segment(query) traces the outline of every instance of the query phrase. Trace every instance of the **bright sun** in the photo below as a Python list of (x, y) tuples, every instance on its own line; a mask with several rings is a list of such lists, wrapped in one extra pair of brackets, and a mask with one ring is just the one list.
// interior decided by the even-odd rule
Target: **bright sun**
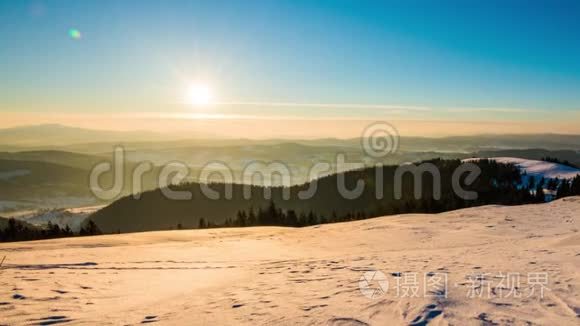
[(195, 106), (207, 106), (211, 104), (213, 99), (213, 94), (211, 89), (209, 86), (202, 84), (193, 84), (188, 87), (186, 97), (188, 103)]

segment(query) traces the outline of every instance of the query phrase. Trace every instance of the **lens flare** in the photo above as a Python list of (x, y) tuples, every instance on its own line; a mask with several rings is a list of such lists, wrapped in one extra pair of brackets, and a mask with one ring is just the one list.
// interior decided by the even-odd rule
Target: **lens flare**
[(80, 31), (77, 29), (72, 28), (68, 30), (68, 34), (70, 38), (74, 40), (78, 40), (81, 39), (82, 35)]

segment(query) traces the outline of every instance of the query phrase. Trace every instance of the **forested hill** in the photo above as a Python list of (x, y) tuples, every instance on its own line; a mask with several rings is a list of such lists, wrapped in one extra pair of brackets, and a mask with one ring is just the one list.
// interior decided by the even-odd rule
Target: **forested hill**
[[(276, 214), (281, 216), (290, 211), (299, 217), (309, 215), (309, 224), (363, 218), (401, 213), (420, 212), (439, 212), (466, 207), (489, 204), (518, 204), (538, 201), (529, 190), (518, 186), (521, 180), (520, 170), (513, 165), (484, 160), (476, 162), (482, 172), (478, 179), (471, 185), (463, 188), (478, 192), (478, 200), (464, 200), (453, 192), (451, 180), (453, 173), (462, 163), (458, 160), (428, 160), (439, 169), (441, 177), (441, 197), (438, 201), (433, 198), (433, 179), (429, 173), (422, 174), (422, 195), (420, 199), (414, 199), (414, 180), (411, 173), (406, 173), (402, 179), (402, 199), (395, 199), (394, 177), (397, 166), (385, 166), (382, 173), (383, 187), (383, 199), (378, 199), (376, 195), (376, 170), (372, 168), (351, 171), (343, 173), (347, 189), (354, 189), (358, 180), (364, 181), (364, 189), (361, 195), (353, 199), (345, 199), (339, 191), (337, 185), (340, 174), (330, 175), (317, 180), (317, 189), (314, 196), (308, 199), (299, 199), (298, 192), (308, 189), (310, 183), (289, 188), (276, 187), (267, 189), (259, 186), (252, 186), (250, 199), (243, 195), (244, 185), (211, 184), (211, 188), (220, 193), (220, 199), (209, 199), (202, 192), (199, 184), (193, 183), (171, 186), (171, 190), (192, 192), (192, 200), (171, 200), (166, 198), (160, 189), (143, 193), (140, 199), (125, 197), (94, 213), (89, 219), (95, 222), (101, 231), (107, 233), (173, 229), (178, 228), (194, 228), (205, 225), (215, 225), (230, 224), (242, 211), (246, 214), (262, 214), (275, 206)], [(260, 224), (286, 224), (278, 218), (263, 217)], [(232, 199), (224, 199), (225, 190), (231, 185)], [(272, 192), (271, 201), (263, 195), (265, 190)], [(285, 190), (290, 192), (290, 198), (286, 201), (282, 196)]]

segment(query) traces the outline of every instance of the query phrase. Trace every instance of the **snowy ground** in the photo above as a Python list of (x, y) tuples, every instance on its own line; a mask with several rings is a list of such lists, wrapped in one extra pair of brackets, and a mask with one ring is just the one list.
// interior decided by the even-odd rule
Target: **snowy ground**
[(39, 226), (46, 226), (49, 222), (58, 225), (62, 228), (69, 226), (73, 232), (78, 232), (80, 229), (83, 221), (91, 214), (104, 207), (105, 206), (100, 205), (98, 206), (91, 206), (75, 208), (48, 209), (23, 211), (5, 215), (8, 217), (13, 217), (31, 224)]
[[(510, 164), (514, 164), (524, 171), (529, 175), (533, 176), (539, 180), (542, 176), (546, 179), (571, 179), (580, 173), (580, 169), (575, 168), (561, 164), (543, 161), (509, 157), (495, 157), (487, 159), (493, 160), (499, 163)], [(471, 158), (463, 160), (465, 162), (476, 160), (480, 160), (482, 158)]]
[(512, 207), (488, 206), (434, 215), (404, 215), (298, 229), (267, 227), (232, 229), (170, 231), (0, 244), (0, 260), (6, 256), (0, 276), (0, 324), (17, 325), (46, 325), (59, 323), (81, 325), (134, 325), (142, 323), (154, 323), (162, 325), (206, 325), (259, 324), (293, 325), (314, 324), (339, 325), (578, 325), (580, 317), (580, 196), (543, 204)]
[[(536, 185), (540, 183), (543, 178), (546, 183), (550, 179), (555, 179), (560, 181), (565, 179), (570, 180), (580, 174), (580, 169), (575, 168), (561, 164), (543, 161), (509, 157), (495, 157), (487, 159), (496, 161), (500, 163), (516, 165), (520, 170), (526, 173), (522, 176), (522, 180), (520, 186), (527, 187), (531, 184)], [(550, 201), (556, 198), (557, 191), (553, 189), (548, 189), (545, 183), (543, 189), (545, 195), (546, 201)], [(471, 158), (469, 159), (464, 159), (463, 162), (480, 160), (483, 158)]]
[(94, 197), (55, 196), (50, 198), (44, 197), (32, 197), (25, 200), (0, 200), (0, 216), (7, 217), (15, 217), (26, 214), (33, 213), (40, 210), (50, 210), (63, 208), (80, 207), (90, 207), (98, 205)]

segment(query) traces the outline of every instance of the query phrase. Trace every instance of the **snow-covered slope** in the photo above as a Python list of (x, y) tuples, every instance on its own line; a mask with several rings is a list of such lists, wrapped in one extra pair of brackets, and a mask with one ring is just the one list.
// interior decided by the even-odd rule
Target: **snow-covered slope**
[[(518, 166), (521, 170), (526, 172), (529, 175), (539, 178), (543, 177), (546, 179), (571, 179), (580, 173), (580, 169), (571, 167), (561, 164), (543, 161), (509, 157), (491, 157), (493, 158), (486, 158), (501, 163), (510, 163)], [(469, 158), (471, 159), (462, 160), (465, 162), (479, 160), (484, 158)]]
[[(513, 164), (526, 174), (522, 178), (520, 186), (525, 187), (532, 185), (538, 185), (543, 178), (546, 181), (551, 179), (560, 181), (555, 184), (559, 185), (562, 180), (569, 180), (580, 174), (580, 169), (575, 168), (565, 165), (551, 162), (511, 157), (492, 157), (490, 158), (472, 158), (463, 160), (463, 162), (475, 161), (485, 159), (493, 160), (500, 163)], [(543, 188), (546, 201), (550, 201), (556, 198), (556, 189), (548, 189), (547, 184), (544, 183)]]
[(580, 306), (580, 197), (570, 197), (550, 203), (519, 206), (485, 206), (438, 214), (412, 214), (302, 228), (259, 227), (151, 232), (0, 244), (0, 259), (7, 256), (0, 272), (0, 323), (8, 325), (136, 325), (152, 323), (156, 325), (394, 325), (579, 325)]
[(9, 216), (37, 226), (44, 226), (50, 223), (58, 225), (63, 228), (69, 226), (74, 232), (78, 232), (80, 230), (82, 222), (91, 214), (104, 206), (90, 206), (86, 207), (65, 209), (66, 208), (58, 209), (48, 209), (26, 212), (19, 214), (14, 214)]

